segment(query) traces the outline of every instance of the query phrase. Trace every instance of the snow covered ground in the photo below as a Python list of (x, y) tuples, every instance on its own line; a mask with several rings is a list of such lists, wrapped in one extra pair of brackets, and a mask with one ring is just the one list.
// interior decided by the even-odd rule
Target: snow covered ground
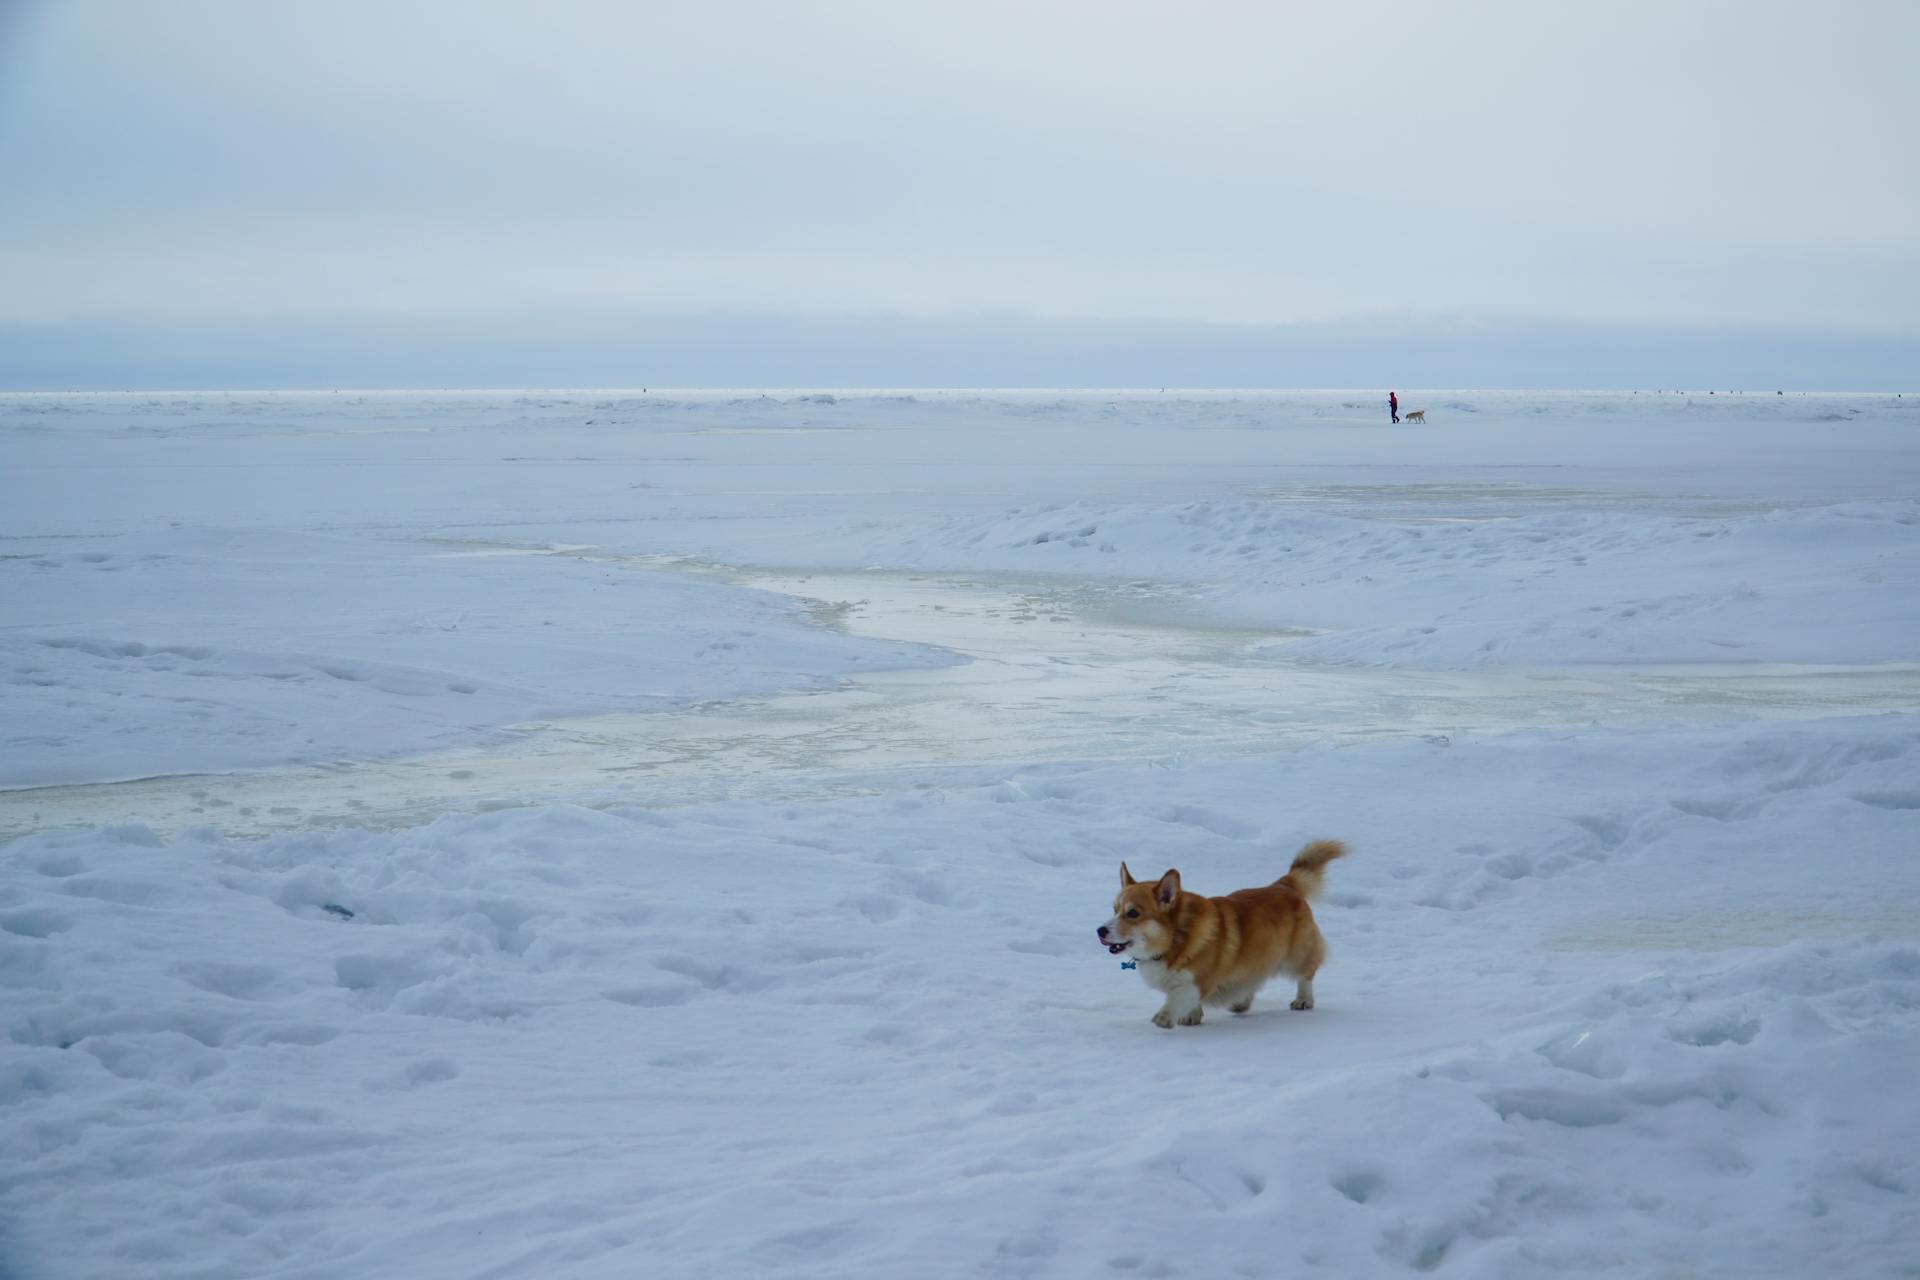
[(574, 558), (503, 555), (435, 543), (322, 534), (169, 528), (151, 534), (75, 540), (85, 550), (43, 542), (6, 564), (10, 625), (0, 643), (7, 700), (18, 716), (0, 751), (0, 783), (18, 786), (376, 757), (499, 738), (501, 726), (547, 717), (677, 706), (704, 699), (826, 685), (853, 671), (941, 662), (939, 655), (896, 644), (858, 644), (813, 625), (790, 601), (677, 576), (633, 574)]
[[(0, 1083), (0, 1273), (12, 1276), (633, 1276), (1904, 1275), (1920, 1253), (1920, 400), (1887, 396), (1403, 393), (1431, 422), (1390, 428), (1371, 393), (649, 393), (0, 396), (0, 787)], [(1272, 878), (1312, 836), (1350, 840), (1319, 913), (1334, 952), (1310, 1014), (1273, 1000), (1172, 1033), (1148, 1025), (1157, 998), (1092, 943), (1124, 859), (1214, 893)]]

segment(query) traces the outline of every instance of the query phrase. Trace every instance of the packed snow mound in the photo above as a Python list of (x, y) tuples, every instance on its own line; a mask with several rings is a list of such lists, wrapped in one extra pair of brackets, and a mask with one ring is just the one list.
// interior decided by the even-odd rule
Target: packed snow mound
[(0, 732), (0, 788), (387, 756), (496, 740), (513, 723), (565, 715), (669, 708), (706, 700), (831, 685), (848, 672), (943, 664), (947, 656), (924, 647), (853, 638), (818, 626), (789, 598), (564, 554), (506, 554), (490, 546), (257, 530), (182, 529), (116, 537), (30, 540), (22, 552), (0, 559), (0, 592), (14, 621), (0, 633), (0, 694), (11, 712)]
[[(1255, 1274), (1531, 1276), (1609, 1272), (1784, 1276), (1892, 1274), (1920, 1248), (1920, 1099), (1910, 1082), (1919, 1049), (1920, 733), (1903, 717), (1741, 731), (1522, 736), (1497, 742), (1316, 752), (1277, 760), (933, 771), (874, 779), (877, 795), (795, 806), (733, 802), (671, 811), (528, 806), (384, 834), (347, 830), (246, 840), (127, 827), (41, 833), (0, 849), (0, 1022), (12, 1044), (0, 1070), (0, 1179), (10, 1188), (12, 1267), (23, 1275), (708, 1276)], [(1274, 878), (1308, 837), (1350, 839), (1317, 912), (1333, 949), (1311, 1014), (1270, 989), (1248, 1015), (1164, 1033), (1147, 1022), (1158, 999), (1095, 944), (1123, 859), (1212, 893)]]
[(1147, 507), (1082, 504), (1013, 510), (991, 519), (952, 520), (932, 532), (902, 538), (895, 558), (916, 567), (992, 566), (1003, 571), (1111, 580), (1141, 578), (1189, 585), (1189, 606), (1221, 622), (1324, 630), (1276, 651), (1300, 660), (1444, 667), (1696, 662), (1869, 663), (1911, 661), (1920, 651), (1920, 502), (1863, 502), (1680, 518), (1641, 511), (1578, 510), (1473, 518), (1329, 515), (1273, 499)]

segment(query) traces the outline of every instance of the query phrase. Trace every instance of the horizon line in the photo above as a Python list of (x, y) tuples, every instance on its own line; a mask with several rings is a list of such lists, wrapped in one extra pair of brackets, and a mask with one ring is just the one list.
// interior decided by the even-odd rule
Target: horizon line
[[(1195, 385), (1141, 386), (1079, 384), (1075, 385), (825, 384), (760, 384), (650, 385), (397, 386), (283, 387), (257, 386), (113, 388), (64, 387), (0, 388), (0, 396), (310, 395), (523, 394), (621, 394), (628, 395), (754, 393), (833, 394), (906, 394), (1061, 393), (1145, 395), (1207, 393), (1271, 393), (1378, 394), (1374, 386)], [(1839, 389), (1619, 387), (1421, 386), (1417, 384), (1380, 384), (1396, 391), (1401, 385), (1424, 394), (1649, 395), (1719, 396), (1904, 396), (1903, 388)]]

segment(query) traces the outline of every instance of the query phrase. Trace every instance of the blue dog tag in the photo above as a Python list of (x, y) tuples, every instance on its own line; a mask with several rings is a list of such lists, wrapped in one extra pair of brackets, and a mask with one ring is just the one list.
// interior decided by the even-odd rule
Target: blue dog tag
[(1137, 962), (1132, 960), (1121, 962), (1120, 966), (1122, 970), (1133, 970), (1137, 969)]

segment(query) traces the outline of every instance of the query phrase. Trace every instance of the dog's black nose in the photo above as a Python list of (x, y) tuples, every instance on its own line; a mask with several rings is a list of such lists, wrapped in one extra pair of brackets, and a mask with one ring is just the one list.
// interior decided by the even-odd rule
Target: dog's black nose
[(1098, 937), (1104, 940), (1107, 936), (1109, 932), (1109, 927), (1103, 925), (1098, 928), (1097, 933)]

